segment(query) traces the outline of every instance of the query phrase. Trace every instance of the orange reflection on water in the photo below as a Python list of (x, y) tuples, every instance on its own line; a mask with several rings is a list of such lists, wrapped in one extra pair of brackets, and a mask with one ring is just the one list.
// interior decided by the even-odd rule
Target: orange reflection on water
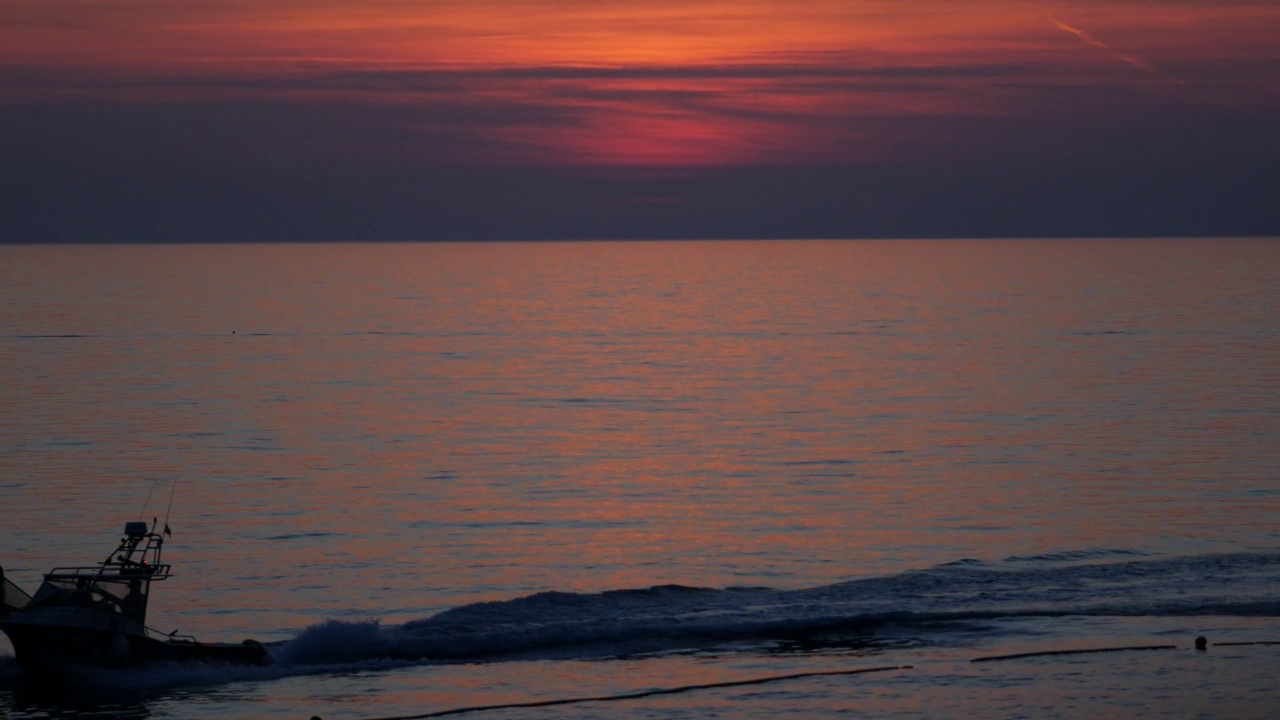
[[(76, 280), (37, 294), (12, 293), (0, 314), (18, 337), (5, 337), (9, 394), (23, 421), (0, 424), (9, 451), (0, 457), (24, 516), (43, 518), (50, 535), (74, 536), (87, 550), (55, 558), (62, 565), (95, 556), (96, 527), (111, 535), (120, 517), (135, 517), (152, 481), (179, 480), (172, 551), (183, 573), (166, 612), (245, 606), (259, 627), (297, 627), (295, 588), (323, 587), (325, 610), (375, 607), (404, 620), (447, 605), (546, 590), (597, 590), (658, 584), (806, 586), (973, 557), (996, 561), (1011, 554), (1106, 548), (1177, 552), (1180, 537), (1262, 537), (1272, 529), (1276, 372), (1280, 348), (1268, 342), (1276, 318), (1275, 245), (1270, 242), (943, 242), (681, 243), (7, 249), (2, 271)], [(211, 619), (231, 629), (249, 615)], [(94, 337), (48, 338), (71, 330)]]

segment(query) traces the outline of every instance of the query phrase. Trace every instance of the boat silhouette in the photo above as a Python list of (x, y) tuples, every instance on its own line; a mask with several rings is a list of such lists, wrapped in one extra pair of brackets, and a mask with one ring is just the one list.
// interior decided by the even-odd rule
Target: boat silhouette
[(141, 521), (127, 522), (119, 545), (106, 559), (94, 566), (53, 568), (32, 596), (6, 578), (0, 567), (0, 627), (13, 645), (16, 660), (28, 674), (39, 677), (55, 677), (77, 668), (124, 668), (163, 662), (268, 665), (273, 659), (262, 644), (250, 639), (239, 643), (205, 643), (184, 635), (160, 633), (146, 626), (147, 606), (152, 583), (170, 578), (170, 565), (162, 563), (163, 534)]

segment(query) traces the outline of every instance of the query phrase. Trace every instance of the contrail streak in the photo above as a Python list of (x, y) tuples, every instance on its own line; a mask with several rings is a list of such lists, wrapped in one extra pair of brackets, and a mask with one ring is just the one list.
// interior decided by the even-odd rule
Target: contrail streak
[(1077, 37), (1084, 42), (1089, 45), (1100, 48), (1110, 50), (1109, 46), (1093, 37), (1084, 31), (1064, 23), (1056, 19), (1057, 18), (1050, 18), (1058, 28)]
[(1062, 22), (1051, 16), (1050, 18), (1057, 28), (1076, 37), (1087, 45), (1104, 50), (1119, 60), (1146, 72), (1157, 73), (1156, 69), (1148, 63), (1134, 57), (1118, 52), (1105, 43), (1097, 39), (1085, 31)]

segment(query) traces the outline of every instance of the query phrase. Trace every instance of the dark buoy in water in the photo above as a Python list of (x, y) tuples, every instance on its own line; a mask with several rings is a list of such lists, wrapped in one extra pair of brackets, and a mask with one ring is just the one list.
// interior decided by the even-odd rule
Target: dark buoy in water
[(1203, 651), (1207, 649), (1207, 639), (1202, 636), (1198, 636), (1195, 640), (1195, 648), (1198, 650)]

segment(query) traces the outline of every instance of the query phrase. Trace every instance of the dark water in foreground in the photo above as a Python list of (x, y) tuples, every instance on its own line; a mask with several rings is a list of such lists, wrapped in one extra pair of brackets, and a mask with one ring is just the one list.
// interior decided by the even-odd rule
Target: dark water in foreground
[[(912, 665), (911, 671), (816, 677), (606, 703), (483, 712), (482, 717), (1233, 717), (1280, 716), (1279, 645), (1189, 646), (1197, 634), (1221, 643), (1280, 639), (1280, 240), (1146, 241), (942, 241), (290, 246), (0, 247), (0, 566), (28, 590), (49, 567), (99, 559), (127, 520), (169, 515), (175, 578), (156, 586), (149, 624), (219, 641), (253, 637), (271, 643), (278, 664), (264, 669), (169, 667), (91, 677), (93, 687), (51, 694), (26, 684), (0, 640), (0, 715), (11, 717), (364, 718), (864, 667)], [(1038, 650), (1174, 643), (1178, 649), (969, 663), (976, 657)]]

